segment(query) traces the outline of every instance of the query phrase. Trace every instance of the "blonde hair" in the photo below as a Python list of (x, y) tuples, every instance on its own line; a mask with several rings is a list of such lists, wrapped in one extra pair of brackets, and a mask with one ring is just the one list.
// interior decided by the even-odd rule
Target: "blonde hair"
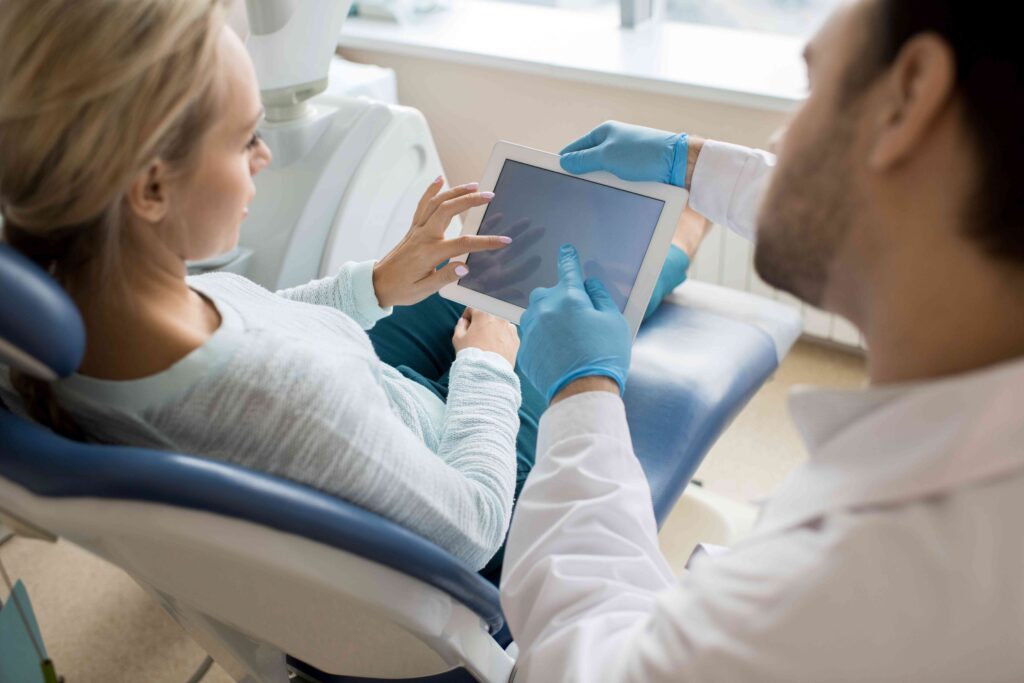
[[(123, 203), (132, 180), (158, 158), (171, 168), (184, 171), (196, 157), (200, 140), (210, 127), (216, 107), (215, 64), (217, 43), (224, 20), (223, 0), (0, 0), (0, 212), (3, 218), (4, 241), (34, 260), (65, 286), (72, 278), (108, 276), (117, 267), (124, 226)], [(48, 384), (11, 369), (11, 378), (33, 418), (70, 437), (83, 438), (80, 431), (58, 406)]]

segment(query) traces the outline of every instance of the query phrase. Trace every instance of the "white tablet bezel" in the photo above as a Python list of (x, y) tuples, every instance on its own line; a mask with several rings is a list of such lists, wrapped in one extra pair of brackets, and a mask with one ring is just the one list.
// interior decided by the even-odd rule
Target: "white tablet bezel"
[[(511, 160), (663, 201), (664, 207), (654, 232), (624, 311), (625, 317), (635, 337), (642, 320), (668, 252), (674, 230), (687, 201), (687, 191), (676, 186), (654, 182), (634, 182), (621, 180), (609, 172), (601, 171), (575, 176), (562, 169), (557, 155), (499, 140), (494, 147), (479, 185), (479, 191), (492, 191), (507, 159)], [(441, 288), (440, 293), (444, 298), (488, 312), (518, 324), (525, 309), (492, 296), (463, 287), (457, 282)], [(476, 235), (488, 205), (484, 205), (469, 210), (463, 222), (462, 235)], [(469, 254), (463, 254), (451, 260), (465, 262)]]

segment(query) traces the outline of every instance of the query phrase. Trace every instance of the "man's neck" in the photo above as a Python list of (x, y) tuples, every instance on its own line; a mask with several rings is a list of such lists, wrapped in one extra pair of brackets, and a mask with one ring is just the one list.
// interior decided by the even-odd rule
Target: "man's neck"
[(972, 246), (960, 252), (958, 260), (943, 259), (940, 254), (917, 270), (899, 269), (871, 284), (861, 323), (868, 347), (868, 373), (873, 386), (931, 379), (963, 373), (1019, 358), (1024, 358), (1024, 269), (996, 262)]

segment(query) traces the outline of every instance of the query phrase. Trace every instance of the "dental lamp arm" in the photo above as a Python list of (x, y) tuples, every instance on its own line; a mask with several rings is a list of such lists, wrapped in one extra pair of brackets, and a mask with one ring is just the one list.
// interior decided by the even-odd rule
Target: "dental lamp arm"
[(351, 0), (245, 0), (250, 32), (246, 44), (255, 68), (268, 121), (284, 121), (302, 117), (306, 112), (305, 101), (326, 89), (330, 61), (336, 49), (337, 36), (351, 6)]

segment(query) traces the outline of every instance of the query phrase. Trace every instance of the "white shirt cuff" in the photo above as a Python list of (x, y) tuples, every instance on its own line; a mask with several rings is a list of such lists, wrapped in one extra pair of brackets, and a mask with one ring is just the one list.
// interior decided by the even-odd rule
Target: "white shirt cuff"
[(773, 154), (739, 145), (706, 139), (698, 157), (691, 181), (689, 206), (713, 222), (724, 226), (753, 242), (756, 229), (756, 220), (761, 196), (775, 164), (775, 158)]

